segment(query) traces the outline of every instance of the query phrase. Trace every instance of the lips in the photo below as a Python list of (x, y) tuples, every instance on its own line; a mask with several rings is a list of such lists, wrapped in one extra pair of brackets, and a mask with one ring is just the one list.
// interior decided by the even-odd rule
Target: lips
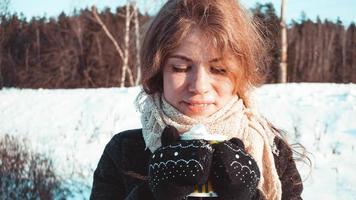
[(189, 106), (198, 107), (205, 107), (211, 104), (188, 104)]
[(194, 105), (197, 104), (195, 105), (204, 104), (213, 104), (214, 102), (215, 101), (207, 100), (183, 100), (185, 103)]
[(213, 102), (209, 101), (183, 101), (184, 104), (189, 111), (189, 113), (196, 114), (202, 114), (206, 112), (206, 111), (210, 108), (208, 107), (213, 105)]
[(213, 102), (211, 101), (184, 101), (185, 103), (191, 106), (198, 106), (202, 107), (207, 106), (213, 104)]

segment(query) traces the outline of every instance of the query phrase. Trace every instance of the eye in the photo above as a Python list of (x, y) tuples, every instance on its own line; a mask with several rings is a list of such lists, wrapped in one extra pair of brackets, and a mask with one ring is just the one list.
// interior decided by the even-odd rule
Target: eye
[(191, 67), (192, 66), (186, 65), (172, 65), (173, 72), (182, 73), (187, 72)]
[(214, 74), (221, 75), (225, 75), (227, 74), (227, 70), (223, 67), (217, 66), (214, 66), (210, 67), (210, 72)]

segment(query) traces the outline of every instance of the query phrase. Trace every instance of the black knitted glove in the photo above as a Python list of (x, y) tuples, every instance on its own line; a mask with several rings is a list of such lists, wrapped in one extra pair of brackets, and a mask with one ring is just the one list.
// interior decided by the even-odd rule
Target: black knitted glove
[(254, 159), (248, 154), (245, 151), (244, 145), (242, 141), (236, 138), (231, 139), (231, 140), (219, 143), (213, 144), (214, 151), (213, 158), (211, 173), (210, 177), (213, 185), (214, 190), (218, 195), (220, 199), (233, 200), (249, 200), (255, 195), (257, 186), (259, 181), (260, 175), (259, 169)]
[(181, 200), (194, 191), (194, 185), (199, 185), (205, 183), (209, 176), (213, 150), (211, 145), (205, 140), (189, 140), (185, 141), (179, 140), (179, 136), (175, 128), (167, 127), (162, 134), (162, 146), (153, 153), (150, 159), (149, 170), (149, 186), (156, 199), (161, 200)]

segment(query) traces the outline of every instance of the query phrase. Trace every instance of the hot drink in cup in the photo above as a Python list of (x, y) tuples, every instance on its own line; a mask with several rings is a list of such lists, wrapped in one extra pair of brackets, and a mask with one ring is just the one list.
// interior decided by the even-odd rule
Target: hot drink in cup
[[(196, 124), (198, 125), (193, 126), (189, 131), (181, 135), (181, 140), (204, 140), (209, 141), (210, 144), (221, 142), (226, 140), (226, 137), (222, 135), (216, 134), (212, 134), (208, 133), (208, 132), (204, 125), (200, 124)], [(218, 197), (218, 196), (214, 191), (214, 189), (210, 180), (207, 181), (207, 182), (201, 185), (195, 185), (194, 188), (194, 192), (187, 196), (190, 197)]]

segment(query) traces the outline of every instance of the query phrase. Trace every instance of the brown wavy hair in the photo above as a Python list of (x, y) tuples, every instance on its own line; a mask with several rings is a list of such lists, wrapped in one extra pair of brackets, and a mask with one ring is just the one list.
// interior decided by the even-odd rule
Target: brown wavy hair
[[(220, 49), (224, 56), (226, 52), (233, 56), (237, 62), (237, 66), (228, 66), (228, 70), (232, 76), (230, 77), (235, 85), (236, 94), (243, 100), (246, 107), (250, 104), (248, 96), (251, 88), (259, 86), (264, 82), (267, 73), (266, 66), (270, 60), (268, 55), (269, 43), (262, 34), (260, 30), (260, 23), (236, 0), (168, 0), (161, 9), (157, 15), (150, 23), (143, 39), (142, 48), (140, 54), (143, 75), (142, 80), (142, 84), (144, 91), (148, 94), (153, 94), (159, 92), (163, 92), (163, 67), (167, 58), (180, 44), (183, 39), (196, 28), (202, 30), (206, 37), (210, 39), (216, 48)], [(301, 160), (311, 166), (311, 162), (306, 154), (305, 149), (302, 145), (296, 144), (299, 148), (294, 145), (290, 145), (282, 134), (276, 134), (280, 137), (287, 143), (297, 156), (294, 160)], [(271, 123), (271, 128), (275, 129), (277, 133), (284, 132), (275, 128)]]
[(142, 83), (144, 91), (148, 94), (152, 94), (163, 91), (163, 79), (162, 75), (163, 67), (167, 58), (180, 44), (183, 39), (194, 29), (198, 28), (210, 39), (216, 48), (221, 49), (221, 54), (227, 52), (234, 57), (237, 62), (237, 66), (232, 66), (228, 68), (238, 96), (244, 100), (245, 105), (249, 105), (248, 98), (248, 92), (251, 87), (256, 87), (263, 83), (267, 55), (266, 44), (263, 40), (256, 21), (252, 20), (251, 14), (246, 10), (235, 0), (168, 0), (150, 24), (144, 37), (140, 56), (143, 74)]

